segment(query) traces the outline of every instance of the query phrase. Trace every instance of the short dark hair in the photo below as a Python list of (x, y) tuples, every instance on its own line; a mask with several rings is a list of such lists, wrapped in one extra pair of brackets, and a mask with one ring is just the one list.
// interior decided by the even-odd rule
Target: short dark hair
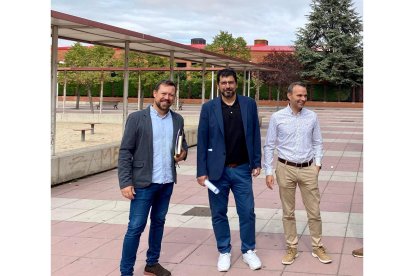
[(220, 81), (220, 78), (223, 77), (233, 76), (235, 80), (236, 84), (237, 82), (237, 75), (234, 69), (230, 68), (224, 68), (226, 69), (219, 70), (217, 74), (217, 83), (221, 82)]
[(306, 88), (306, 84), (300, 81), (296, 81), (296, 82), (291, 83), (288, 88), (287, 93), (292, 93), (293, 91), (294, 86), (299, 85), (297, 86), (301, 86), (305, 88)]
[(157, 91), (158, 91), (161, 85), (172, 86), (175, 88), (176, 91), (176, 85), (173, 81), (166, 79), (168, 80), (162, 80), (157, 83), (154, 90)]

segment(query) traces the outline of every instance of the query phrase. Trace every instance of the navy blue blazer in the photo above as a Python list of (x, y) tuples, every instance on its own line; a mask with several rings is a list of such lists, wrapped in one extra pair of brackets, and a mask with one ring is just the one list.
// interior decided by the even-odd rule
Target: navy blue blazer
[[(207, 175), (210, 180), (216, 180), (220, 179), (224, 169), (226, 157), (226, 151), (224, 133), (224, 128), (221, 103), (221, 97), (218, 97), (204, 104), (203, 104), (200, 115), (198, 128), (197, 149), (197, 177)], [(250, 166), (251, 169), (257, 168), (261, 168), (261, 140), (257, 106), (255, 101), (248, 97), (237, 95), (240, 107), (248, 153)]]

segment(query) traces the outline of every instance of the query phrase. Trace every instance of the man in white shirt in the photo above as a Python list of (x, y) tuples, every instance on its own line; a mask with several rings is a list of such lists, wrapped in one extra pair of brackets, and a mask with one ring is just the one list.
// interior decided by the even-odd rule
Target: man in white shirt
[(283, 264), (292, 264), (298, 255), (298, 241), (295, 216), (295, 199), (296, 185), (300, 189), (302, 198), (307, 214), (309, 227), (312, 243), (312, 256), (318, 258), (323, 264), (332, 262), (331, 258), (326, 254), (325, 249), (321, 241), (322, 231), (322, 223), (320, 213), (320, 195), (318, 185), (318, 179), (323, 151), (322, 138), (318, 119), (316, 113), (304, 108), (307, 98), (307, 92), (305, 84), (298, 82), (294, 82), (288, 88), (289, 105), (285, 108), (272, 114), (264, 147), (264, 166), (266, 177), (266, 185), (272, 190), (274, 185), (273, 169), (272, 165), (275, 149), (277, 149), (278, 157), (276, 169), (276, 178), (279, 188), (279, 193), (283, 210), (283, 224), (287, 248), (286, 254), (282, 259)]

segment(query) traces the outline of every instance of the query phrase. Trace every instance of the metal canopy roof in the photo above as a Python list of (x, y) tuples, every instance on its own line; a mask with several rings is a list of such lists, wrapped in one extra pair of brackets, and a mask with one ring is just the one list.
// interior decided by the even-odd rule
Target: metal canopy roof
[(174, 58), (186, 60), (202, 64), (204, 59), (207, 64), (222, 67), (230, 67), (236, 70), (241, 71), (245, 70), (252, 71), (258, 70), (261, 71), (274, 71), (275, 69), (257, 64), (215, 53), (167, 40), (148, 35), (86, 19), (55, 11), (51, 10), (51, 25), (58, 27), (58, 38), (123, 49), (125, 48), (125, 42), (129, 42), (129, 50), (169, 57), (171, 56), (171, 51), (173, 51)]

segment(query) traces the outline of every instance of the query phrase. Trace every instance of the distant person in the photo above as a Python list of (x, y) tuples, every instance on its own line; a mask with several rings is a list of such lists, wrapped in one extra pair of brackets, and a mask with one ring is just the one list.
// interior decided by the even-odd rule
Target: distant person
[(358, 248), (360, 249), (356, 249), (352, 251), (352, 254), (354, 257), (363, 258), (363, 248)]
[(118, 175), (122, 195), (131, 201), (130, 208), (128, 228), (124, 239), (120, 269), (122, 276), (133, 275), (136, 256), (141, 234), (144, 231), (149, 213), (151, 218), (146, 264), (143, 275), (167, 276), (172, 274), (159, 264), (159, 260), (165, 220), (174, 185), (177, 181), (176, 170), (176, 163), (186, 158), (188, 147), (184, 136), (182, 144), (183, 148), (180, 155), (175, 155), (175, 146), (178, 133), (184, 133), (184, 121), (181, 115), (169, 109), (175, 99), (176, 87), (173, 81), (167, 80), (160, 81), (153, 92), (154, 102), (144, 110), (132, 113), (128, 116), (119, 152)]
[(255, 223), (254, 200), (252, 186), (252, 176), (256, 177), (260, 174), (261, 166), (261, 141), (257, 107), (255, 101), (247, 97), (236, 95), (237, 81), (236, 72), (232, 69), (224, 69), (217, 72), (217, 83), (221, 96), (203, 104), (198, 127), (197, 154), (197, 182), (204, 187), (206, 178), (213, 183), (219, 190), (218, 194), (208, 191), (209, 202), (212, 215), (212, 223), (219, 253), (218, 264), (218, 271), (228, 271), (231, 263), (231, 238), (227, 212), (230, 189), (233, 192), (239, 217), (241, 247), (243, 261), (253, 270), (260, 269), (262, 265), (255, 249)]
[(316, 113), (303, 107), (307, 100), (307, 92), (305, 84), (298, 82), (293, 82), (288, 88), (287, 96), (289, 100), (288, 107), (272, 114), (269, 124), (264, 150), (264, 165), (266, 177), (266, 185), (273, 190), (274, 181), (272, 164), (274, 155), (274, 150), (277, 149), (278, 157), (276, 169), (276, 178), (279, 188), (279, 193), (283, 211), (283, 224), (287, 248), (287, 252), (281, 262), (286, 265), (292, 264), (298, 255), (298, 241), (295, 214), (295, 199), (296, 185), (300, 189), (302, 198), (307, 214), (312, 244), (312, 256), (318, 258), (321, 263), (331, 263), (331, 259), (327, 254), (321, 240), (322, 232), (322, 224), (320, 212), (320, 195), (318, 185), (318, 176), (322, 166), (321, 161), (323, 154), (322, 138), (318, 119)]

